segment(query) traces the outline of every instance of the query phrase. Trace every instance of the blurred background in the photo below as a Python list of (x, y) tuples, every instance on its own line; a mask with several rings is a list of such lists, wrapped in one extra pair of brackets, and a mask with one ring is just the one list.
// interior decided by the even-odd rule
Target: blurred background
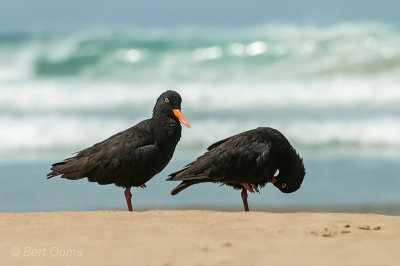
[(113, 185), (103, 186), (83, 180), (73, 181), (56, 178), (45, 180), (51, 164), (69, 157), (74, 153), (150, 117), (156, 98), (167, 89), (177, 90), (183, 98), (182, 111), (192, 125), (191, 129), (184, 128), (175, 154), (167, 168), (147, 183), (147, 189), (133, 188), (133, 204), (135, 210), (192, 208), (227, 210), (243, 210), (239, 191), (213, 184), (203, 184), (192, 187), (173, 197), (168, 193), (178, 183), (164, 182), (168, 174), (181, 168), (204, 152), (210, 144), (228, 136), (260, 126), (275, 127), (286, 136), (304, 158), (307, 174), (301, 188), (293, 194), (283, 194), (272, 186), (266, 186), (259, 195), (249, 195), (250, 209), (272, 211), (332, 211), (400, 214), (400, 30), (400, 1), (333, 1), (291, 0), (271, 1), (204, 0), (200, 1), (131, 1), (125, 0), (103, 1), (0, 0), (0, 211), (126, 210), (123, 190)]

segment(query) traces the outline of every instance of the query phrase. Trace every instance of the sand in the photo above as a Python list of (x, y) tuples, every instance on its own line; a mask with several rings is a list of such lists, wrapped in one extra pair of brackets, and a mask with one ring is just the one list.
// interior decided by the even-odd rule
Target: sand
[(341, 265), (400, 265), (400, 217), (371, 214), (307, 213), (220, 212), (208, 211), (155, 211), (130, 213), (123, 211), (24, 213), (0, 213), (0, 265), (172, 265)]

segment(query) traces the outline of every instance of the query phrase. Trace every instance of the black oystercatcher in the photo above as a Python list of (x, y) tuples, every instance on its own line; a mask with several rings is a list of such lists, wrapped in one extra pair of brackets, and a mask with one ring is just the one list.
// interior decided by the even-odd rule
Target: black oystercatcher
[[(176, 188), (171, 191), (172, 196), (176, 194), (190, 186), (198, 183), (209, 182), (219, 183), (231, 186), (237, 189), (242, 189), (241, 194), (245, 211), (249, 211), (247, 200), (247, 191), (254, 193), (259, 192), (258, 188), (265, 186), (266, 183), (270, 182), (281, 191), (285, 193), (290, 193), (299, 189), (305, 175), (305, 170), (302, 159), (289, 142), (279, 131), (272, 128), (263, 128), (259, 128), (238, 134), (215, 143), (208, 148), (206, 153), (189, 164), (183, 169), (170, 175), (167, 180), (172, 181), (183, 181)], [(279, 173), (276, 177), (274, 175), (279, 169)]]
[(172, 157), (176, 146), (181, 136), (181, 126), (179, 120), (190, 129), (190, 125), (181, 112), (181, 97), (176, 91), (166, 91), (160, 95), (156, 102), (153, 112), (152, 118), (145, 120), (126, 130), (116, 134), (105, 140), (79, 152), (73, 157), (52, 165), (52, 172), (47, 175), (50, 178), (59, 175), (64, 178), (75, 180), (87, 177), (90, 182), (96, 182), (102, 185), (114, 183), (115, 185), (126, 188), (125, 195), (129, 211), (132, 211), (131, 199), (132, 195), (129, 189), (133, 186), (145, 187), (145, 183), (162, 170), (168, 163)]

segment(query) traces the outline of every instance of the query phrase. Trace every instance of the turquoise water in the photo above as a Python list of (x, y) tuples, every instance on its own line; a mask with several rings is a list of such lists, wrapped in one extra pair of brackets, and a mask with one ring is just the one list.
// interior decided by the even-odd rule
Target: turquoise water
[[(305, 159), (305, 165), (307, 169), (307, 175), (302, 186), (297, 192), (290, 194), (283, 194), (269, 184), (258, 194), (249, 194), (249, 205), (258, 210), (268, 210), (274, 207), (276, 211), (287, 210), (288, 206), (292, 207), (289, 211), (303, 211), (308, 210), (354, 212), (374, 212), (400, 215), (399, 195), (400, 179), (396, 177), (400, 170), (400, 166), (397, 161), (367, 158), (340, 157), (318, 158), (313, 156)], [(25, 162), (2, 164), (0, 168), (3, 184), (0, 188), (0, 212), (21, 211), (89, 210), (125, 210), (126, 206), (123, 189), (112, 185), (101, 186), (95, 183), (90, 183), (86, 180), (73, 181), (55, 178), (49, 180), (45, 179), (51, 161), (40, 162)], [(190, 188), (173, 197), (169, 193), (177, 183), (164, 181), (169, 173), (185, 165), (189, 158), (175, 158), (163, 171), (148, 182), (146, 189), (132, 188), (134, 208), (138, 210), (192, 208), (226, 210), (242, 210), (240, 191), (215, 184), (201, 184)]]
[(270, 186), (249, 200), (257, 206), (349, 206), (398, 204), (400, 200), (399, 192), (400, 126), (400, 30), (394, 26), (374, 23), (345, 23), (325, 27), (274, 24), (237, 28), (189, 28), (112, 31), (103, 29), (41, 34), (17, 33), (0, 34), (0, 148), (0, 211), (115, 209), (124, 209), (124, 201), (121, 189), (111, 186), (99, 186), (86, 181), (46, 180), (51, 163), (67, 158), (74, 152), (91, 145), (150, 116), (156, 97), (167, 89), (177, 90), (183, 97), (182, 111), (192, 124), (192, 129), (183, 129), (183, 135), (172, 161), (165, 171), (149, 182), (147, 190), (135, 189), (135, 204), (140, 208), (175, 208), (198, 204), (202, 206), (235, 206), (241, 204), (237, 191), (215, 185), (201, 185), (191, 188), (174, 198), (168, 195), (174, 184), (163, 182), (169, 172), (175, 171), (203, 152), (208, 145), (227, 136), (259, 126), (271, 126), (283, 132), (305, 159), (307, 172), (304, 184), (298, 192), (284, 196)]

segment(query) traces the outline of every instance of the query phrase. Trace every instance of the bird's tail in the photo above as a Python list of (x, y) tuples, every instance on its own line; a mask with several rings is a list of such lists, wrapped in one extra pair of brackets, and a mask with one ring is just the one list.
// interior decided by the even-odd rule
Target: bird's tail
[(65, 160), (61, 162), (56, 163), (52, 165), (51, 172), (47, 175), (47, 179), (51, 178), (55, 176), (61, 175), (61, 178), (64, 178), (74, 180), (80, 179), (85, 177), (88, 172), (92, 170), (97, 166), (96, 164), (88, 163), (88, 158), (84, 157), (81, 158), (73, 157)]
[(59, 162), (52, 165), (51, 172), (47, 174), (47, 179), (51, 178), (55, 176), (61, 175), (65, 173), (64, 169), (66, 168), (66, 165), (68, 161), (68, 159), (64, 160), (66, 161)]
[(199, 182), (189, 181), (184, 181), (182, 182), (176, 187), (171, 191), (171, 195), (175, 195), (179, 193), (181, 191), (189, 187), (190, 186), (195, 184)]
[(209, 177), (206, 174), (202, 173), (198, 173), (194, 174), (192, 173), (190, 168), (188, 168), (192, 165), (190, 164), (183, 169), (174, 173), (170, 174), (168, 179), (165, 180), (170, 181), (182, 181), (178, 186), (171, 191), (171, 195), (176, 195), (176, 194), (192, 185), (200, 183), (209, 182), (211, 181)]

